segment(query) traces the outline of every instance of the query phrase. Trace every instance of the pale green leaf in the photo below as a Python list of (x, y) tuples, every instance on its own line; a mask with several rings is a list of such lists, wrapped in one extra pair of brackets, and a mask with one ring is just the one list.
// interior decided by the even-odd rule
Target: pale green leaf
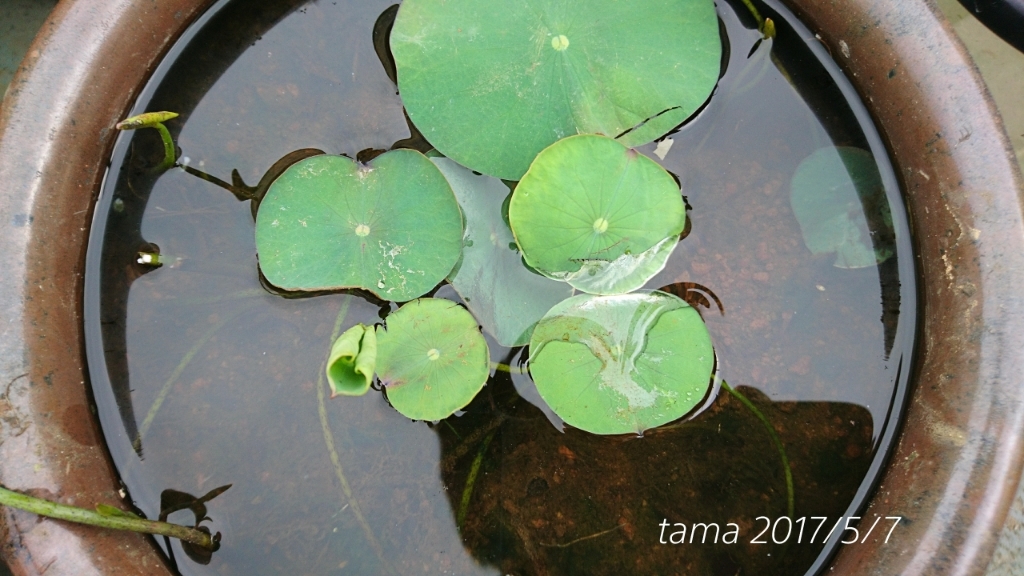
[(502, 217), (502, 205), (509, 192), (508, 187), (498, 179), (475, 174), (446, 157), (433, 159), (449, 181), (466, 217), (466, 238), (462, 262), (449, 279), (452, 285), (466, 303), (467, 307), (488, 333), (504, 346), (520, 346), (528, 343), (532, 327), (554, 304), (572, 295), (572, 287), (563, 282), (554, 281), (530, 271), (523, 265), (521, 256), (514, 247), (514, 237)]
[(377, 350), (376, 334), (373, 328), (369, 328), (360, 323), (345, 331), (333, 344), (326, 367), (326, 373), (333, 396), (340, 395), (356, 396), (365, 394), (369, 389), (372, 382), (376, 362)]

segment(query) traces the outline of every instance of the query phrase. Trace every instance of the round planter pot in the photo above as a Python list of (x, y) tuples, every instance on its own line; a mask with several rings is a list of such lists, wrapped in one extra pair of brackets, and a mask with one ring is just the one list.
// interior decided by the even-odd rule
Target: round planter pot
[[(1024, 465), (1024, 344), (1024, 222), (1021, 205), (1024, 185), (998, 116), (971, 61), (943, 19), (926, 0), (850, 0), (843, 2), (788, 0), (790, 5), (847, 73), (873, 115), (898, 170), (909, 213), (920, 280), (921, 319), (915, 383), (900, 438), (878, 488), (863, 516), (903, 516), (899, 534), (885, 544), (883, 536), (841, 550), (830, 567), (837, 574), (982, 574), (988, 562)], [(115, 138), (114, 124), (125, 115), (162, 55), (213, 0), (167, 0), (157, 3), (122, 0), (64, 0), (51, 15), (10, 87), (0, 115), (0, 381), (0, 484), (78, 506), (123, 505), (117, 478), (92, 411), (83, 350), (82, 291), (86, 243), (92, 208)], [(169, 574), (161, 555), (146, 537), (66, 524), (0, 506), (0, 556), (16, 574)]]

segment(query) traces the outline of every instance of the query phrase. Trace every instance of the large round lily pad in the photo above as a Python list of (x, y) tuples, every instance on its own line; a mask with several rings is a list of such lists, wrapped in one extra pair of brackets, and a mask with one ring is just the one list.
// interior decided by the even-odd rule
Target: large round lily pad
[(805, 245), (814, 254), (835, 254), (835, 266), (841, 268), (863, 268), (883, 262), (895, 253), (895, 235), (888, 201), (875, 159), (868, 151), (853, 147), (830, 147), (816, 151), (801, 162), (791, 182), (791, 206), (800, 226)]
[(608, 296), (578, 295), (554, 306), (535, 328), (530, 345), (530, 371), (540, 394), (554, 412), (574, 427), (597, 434), (639, 433), (682, 417), (699, 403), (708, 389), (714, 364), (714, 355), (709, 335), (699, 314), (683, 300), (659, 291), (644, 291), (624, 295)]
[(377, 328), (377, 374), (393, 407), (411, 419), (434, 421), (445, 418), (468, 404), (482, 388), (489, 375), (489, 350), (476, 322), (468, 312), (456, 303), (444, 299), (422, 298), (408, 303), (387, 317), (385, 326)]
[(461, 264), (452, 273), (449, 280), (483, 328), (504, 346), (519, 346), (528, 344), (533, 325), (556, 303), (572, 295), (573, 288), (565, 283), (552, 280), (528, 270), (515, 246), (513, 235), (502, 217), (502, 205), (510, 190), (503, 182), (490, 176), (478, 175), (446, 158), (432, 158), (452, 185), (466, 218), (466, 235)]
[(640, 287), (663, 268), (685, 225), (685, 206), (675, 179), (654, 161), (610, 138), (592, 135), (580, 135), (561, 140), (542, 151), (515, 190), (509, 206), (509, 219), (512, 230), (528, 264), (551, 278), (567, 281), (579, 290), (601, 294), (624, 293)]
[(272, 184), (259, 209), (256, 224), (256, 242), (261, 270), (270, 282), (281, 289), (310, 291), (346, 288), (363, 288), (386, 300), (407, 301), (422, 295), (444, 280), (457, 261), (462, 247), (463, 225), (461, 211), (446, 179), (430, 160), (414, 150), (397, 150), (385, 153), (364, 166), (342, 156), (314, 156), (291, 166)]
[(647, 0), (638, 3), (619, 0), (482, 1), (476, 0), (404, 0), (389, 38), (398, 73), (399, 91), (411, 119), (430, 142), (445, 155), (474, 170), (505, 179), (520, 179), (537, 153), (560, 138), (581, 133), (597, 133), (622, 137), (632, 147), (654, 140), (684, 120), (707, 100), (718, 80), (722, 52), (718, 21), (712, 0)]

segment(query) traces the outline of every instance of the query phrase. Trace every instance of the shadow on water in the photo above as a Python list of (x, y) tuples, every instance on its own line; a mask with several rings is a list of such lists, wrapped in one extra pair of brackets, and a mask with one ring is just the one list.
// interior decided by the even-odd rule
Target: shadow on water
[[(758, 515), (774, 520), (786, 514), (786, 490), (781, 461), (757, 417), (732, 397), (723, 393), (708, 411), (695, 419), (649, 431), (643, 438), (594, 436), (571, 428), (560, 434), (539, 409), (519, 397), (507, 373), (496, 377), (462, 417), (434, 426), (442, 445), (441, 472), (454, 517), (465, 516), (460, 531), (464, 544), (478, 561), (497, 567), (503, 574), (701, 574), (728, 576), (739, 574), (794, 574), (787, 566), (808, 566), (822, 548), (826, 527), (811, 545), (809, 530), (802, 544), (773, 545), (770, 531), (761, 537), (767, 544), (752, 544), (765, 525)], [(873, 425), (870, 413), (859, 405), (822, 402), (772, 402), (754, 388), (740, 388), (771, 421), (786, 446), (794, 478), (796, 497), (795, 516), (839, 518), (856, 491), (873, 458)], [(721, 530), (715, 545), (710, 532), (705, 542), (668, 542), (676, 524), (717, 523)], [(736, 524), (740, 533), (727, 544), (728, 523)], [(471, 487), (467, 477), (480, 468)], [(782, 542), (784, 526), (775, 535)], [(662, 532), (663, 520), (671, 526)]]

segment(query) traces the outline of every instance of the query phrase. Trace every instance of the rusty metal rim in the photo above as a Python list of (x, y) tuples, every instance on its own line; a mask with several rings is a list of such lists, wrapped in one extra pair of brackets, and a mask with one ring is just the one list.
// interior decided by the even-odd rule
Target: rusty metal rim
[[(903, 181), (920, 267), (923, 312), (920, 377), (892, 463), (865, 513), (900, 514), (914, 520), (898, 546), (873, 541), (843, 549), (831, 567), (846, 574), (977, 574), (983, 572), (1019, 478), (1024, 450), (1024, 390), (1012, 378), (1024, 372), (1024, 300), (1014, 293), (1024, 280), (1024, 218), (1021, 213), (1022, 179), (995, 110), (966, 52), (927, 0), (853, 0), (841, 3), (789, 0), (789, 5), (836, 58), (870, 108)], [(0, 416), (16, 416), (23, 429), (16, 434), (8, 426), (0, 430), (0, 482), (13, 488), (41, 489), (69, 503), (120, 503), (117, 480), (94, 421), (90, 423), (81, 336), (81, 287), (86, 229), (115, 135), (110, 127), (128, 112), (162, 55), (213, 0), (167, 0), (158, 5), (127, 0), (71, 0), (61, 3), (48, 20), (16, 76), (0, 113), (0, 265), (7, 273), (0, 277), (0, 384), (6, 384)], [(0, 554), (18, 575), (44, 572), (167, 574), (163, 561), (148, 540), (132, 535), (85, 530), (0, 509)]]

